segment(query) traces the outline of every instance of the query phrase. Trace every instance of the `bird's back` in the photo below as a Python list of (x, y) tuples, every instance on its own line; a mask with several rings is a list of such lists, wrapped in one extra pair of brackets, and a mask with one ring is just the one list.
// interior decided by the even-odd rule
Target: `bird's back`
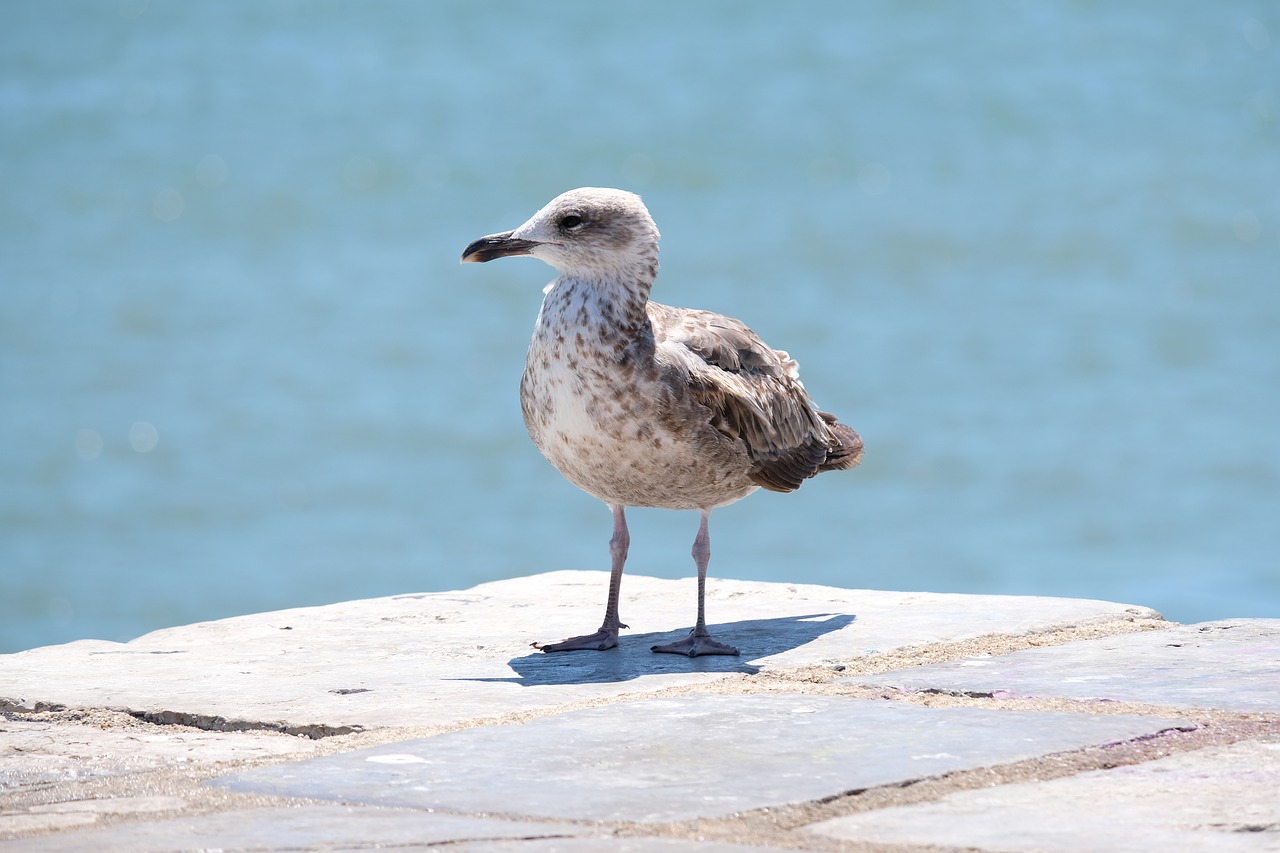
[(860, 460), (863, 444), (856, 432), (816, 406), (800, 381), (798, 364), (787, 352), (771, 348), (740, 320), (704, 310), (678, 308), (649, 301), (647, 308), (656, 344), (656, 360), (671, 386), (682, 389), (690, 406), (709, 417), (709, 424), (729, 441), (743, 445), (750, 464), (746, 475), (756, 484), (775, 491), (790, 492), (817, 473), (854, 467)]

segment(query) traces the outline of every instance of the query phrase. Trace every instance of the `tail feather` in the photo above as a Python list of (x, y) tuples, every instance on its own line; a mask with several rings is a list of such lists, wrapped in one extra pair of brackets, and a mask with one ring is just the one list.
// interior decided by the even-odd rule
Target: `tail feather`
[(837, 420), (836, 416), (825, 412), (819, 412), (820, 417), (828, 424), (836, 443), (828, 447), (826, 459), (818, 468), (819, 472), (851, 469), (860, 463), (863, 452), (863, 441), (855, 430)]
[(779, 492), (790, 492), (800, 487), (805, 480), (823, 472), (853, 468), (861, 459), (863, 444), (861, 439), (853, 429), (837, 421), (835, 416), (824, 412), (817, 412), (825, 423), (829, 434), (826, 441), (820, 433), (813, 434), (807, 442), (775, 455), (757, 455), (748, 474), (750, 479), (766, 489)]

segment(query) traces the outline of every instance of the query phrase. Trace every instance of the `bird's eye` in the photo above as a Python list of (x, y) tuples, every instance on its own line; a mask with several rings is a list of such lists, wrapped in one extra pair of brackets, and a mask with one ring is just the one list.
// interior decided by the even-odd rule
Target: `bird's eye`
[(560, 228), (564, 230), (574, 230), (582, 226), (585, 221), (581, 215), (576, 213), (569, 213), (562, 217), (559, 223)]

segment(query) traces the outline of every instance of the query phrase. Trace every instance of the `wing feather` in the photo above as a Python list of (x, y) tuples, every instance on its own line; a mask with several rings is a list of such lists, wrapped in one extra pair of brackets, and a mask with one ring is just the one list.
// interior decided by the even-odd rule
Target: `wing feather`
[[(799, 380), (797, 363), (786, 353), (772, 349), (741, 321), (711, 312), (681, 309), (650, 302), (648, 306), (659, 363), (673, 371), (672, 379), (682, 385), (692, 401), (708, 410), (711, 427), (744, 444), (752, 466), (747, 476), (769, 490), (787, 492), (798, 488), (804, 480), (832, 467), (853, 467), (861, 453), (861, 442), (852, 430), (818, 410)], [(858, 442), (853, 448), (848, 435)]]

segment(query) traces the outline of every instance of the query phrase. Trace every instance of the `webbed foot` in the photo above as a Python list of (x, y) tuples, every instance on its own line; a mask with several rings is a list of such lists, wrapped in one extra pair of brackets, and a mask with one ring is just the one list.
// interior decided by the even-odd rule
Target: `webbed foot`
[(583, 650), (606, 650), (617, 646), (619, 628), (627, 628), (627, 625), (620, 625), (616, 628), (609, 629), (603, 627), (593, 634), (568, 638), (562, 641), (554, 643), (546, 643), (534, 642), (531, 646), (544, 652), (553, 652)]
[(651, 651), (657, 653), (669, 653), (685, 655), (691, 657), (706, 655), (739, 655), (739, 651), (733, 647), (713, 639), (705, 630), (701, 633), (695, 628), (682, 640), (669, 644), (652, 646)]

